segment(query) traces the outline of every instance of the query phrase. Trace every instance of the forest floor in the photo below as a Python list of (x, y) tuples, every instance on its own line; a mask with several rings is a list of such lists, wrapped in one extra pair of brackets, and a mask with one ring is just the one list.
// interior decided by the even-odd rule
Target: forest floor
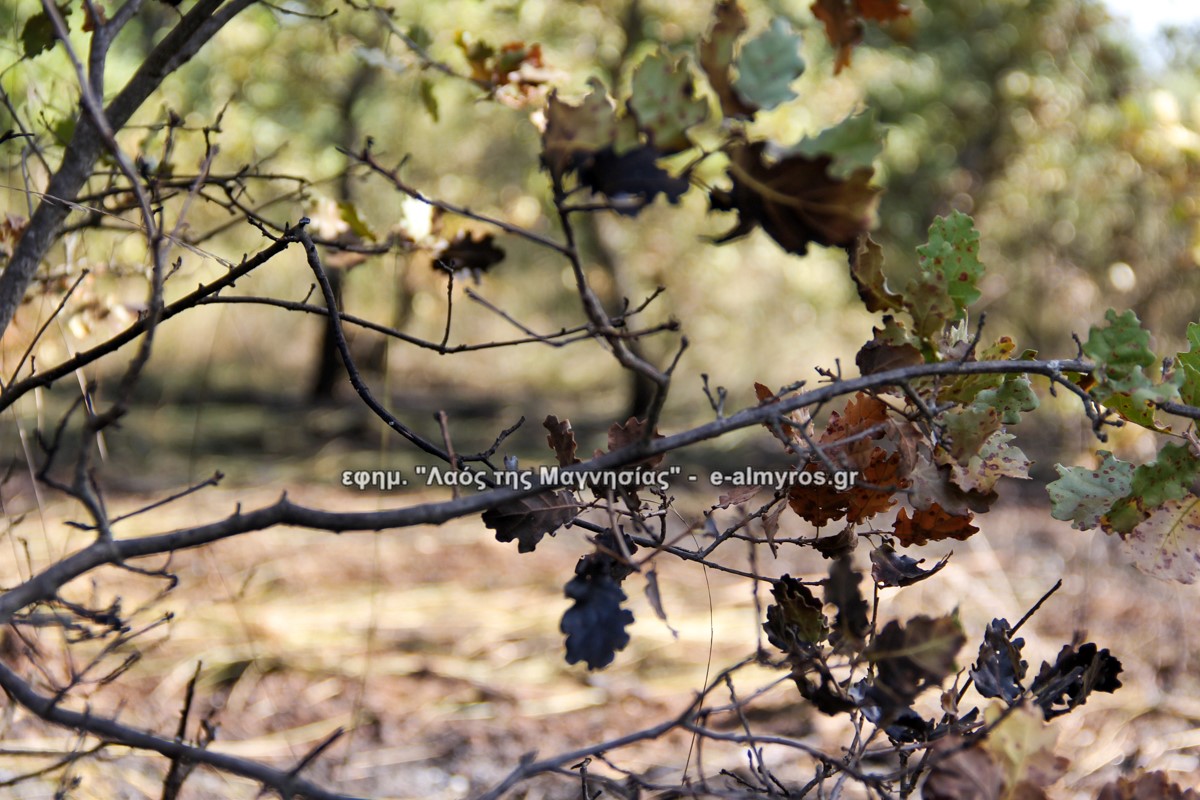
[[(488, 790), (533, 751), (544, 758), (650, 727), (678, 715), (717, 672), (756, 652), (767, 593), (755, 597), (745, 578), (664, 558), (657, 560), (665, 622), (657, 617), (636, 574), (624, 584), (635, 619), (630, 645), (602, 672), (565, 664), (559, 621), (569, 602), (562, 594), (578, 557), (591, 550), (581, 529), (563, 530), (528, 555), (497, 542), (477, 517), (440, 526), (343, 535), (279, 528), (137, 565), (171, 572), (179, 584), (164, 594), (165, 581), (112, 568), (71, 586), (71, 598), (102, 606), (119, 596), (134, 626), (148, 629), (87, 674), (97, 678), (136, 651), (139, 659), (117, 680), (88, 689), (89, 708), (172, 736), (189, 679), (200, 668), (190, 732), (205, 718), (218, 728), (212, 749), (291, 768), (339, 728), (346, 732), (306, 770), (312, 780), (342, 793), (375, 798), (467, 798)], [(928, 582), (881, 592), (879, 621), (958, 610), (968, 641), (957, 662), (967, 668), (992, 617), (1016, 621), (1061, 578), (1062, 586), (1021, 630), (1031, 673), (1077, 637), (1107, 648), (1123, 662), (1122, 688), (1112, 695), (1093, 693), (1086, 705), (1053, 722), (1058, 754), (1071, 760), (1067, 772), (1051, 791), (1052, 798), (1093, 798), (1103, 783), (1137, 768), (1168, 770), (1183, 786), (1200, 786), (1200, 632), (1196, 632), (1198, 587), (1160, 583), (1129, 566), (1117, 541), (1055, 522), (1038, 502), (1002, 505), (978, 521), (982, 531), (971, 539), (909, 553), (932, 560), (953, 549), (949, 565)], [(246, 480), (261, 466), (121, 526), (127, 537), (213, 520), (275, 501), (285, 489), (296, 502), (338, 510), (373, 509), (448, 496), (447, 490), (398, 493), (359, 492), (312, 476)], [(709, 743), (700, 748), (684, 731), (616, 750), (586, 766), (594, 774), (637, 773), (665, 786), (705, 776), (718, 787), (733, 780), (722, 769), (752, 781), (745, 745)], [(48, 798), (77, 779), (64, 798), (160, 798), (165, 761), (111, 746), (60, 771), (4, 789), (6, 798)], [(7, 586), (87, 542), (87, 534), (63, 524), (79, 510), (14, 482), (4, 489), (11, 553), (0, 577)], [(758, 734), (789, 735), (837, 756), (850, 735), (839, 721), (814, 712), (779, 671), (753, 665), (734, 675), (739, 698), (765, 687), (745, 721)], [(40, 723), (9, 703), (0, 720), (0, 781), (46, 766), (93, 743)], [(43, 629), (4, 637), (0, 658), (45, 686), (84, 666), (97, 644), (63, 645), (59, 634)], [(255, 798), (256, 785), (200, 768), (188, 780), (181, 799)], [(819, 577), (826, 567), (811, 550), (783, 549), (776, 559), (764, 548), (753, 566), (763, 574)], [(579, 797), (579, 764), (571, 762), (562, 771), (521, 784), (511, 797)], [(813, 776), (813, 762), (793, 751), (767, 745), (762, 759), (776, 777), (801, 784)], [(122, 487), (109, 496), (110, 512), (123, 513), (165, 495), (163, 487)], [(698, 523), (710, 497), (680, 496), (680, 526)], [(749, 569), (745, 546), (729, 545), (722, 563)], [(736, 733), (742, 722), (718, 713), (710, 725)], [(939, 713), (936, 691), (920, 699), (929, 717)], [(729, 702), (728, 687), (711, 694), (710, 706)], [(866, 547), (859, 545), (856, 566), (867, 566)]]

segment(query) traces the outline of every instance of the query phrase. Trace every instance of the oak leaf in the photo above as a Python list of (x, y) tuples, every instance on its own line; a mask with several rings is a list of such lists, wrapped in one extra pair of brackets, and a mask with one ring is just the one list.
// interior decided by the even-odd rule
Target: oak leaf
[(948, 539), (965, 540), (978, 531), (977, 527), (971, 525), (972, 515), (960, 516), (950, 514), (934, 502), (929, 508), (916, 511), (910, 519), (906, 509), (901, 509), (894, 524), (893, 533), (902, 546), (923, 545), (929, 542)]
[(745, 15), (737, 0), (722, 0), (715, 5), (713, 25), (699, 43), (699, 62), (717, 96), (723, 115), (729, 118), (750, 119), (758, 108), (745, 100), (734, 89), (730, 73), (736, 41), (748, 27)]
[(709, 191), (712, 210), (738, 212), (738, 224), (715, 241), (721, 243), (740, 238), (759, 226), (788, 252), (804, 255), (810, 242), (826, 246), (849, 246), (872, 225), (881, 190), (869, 184), (874, 173), (871, 168), (857, 169), (843, 180), (830, 173), (832, 159), (826, 155), (814, 158), (794, 154), (774, 161), (766, 160), (766, 142), (734, 144), (729, 149), (731, 189)]

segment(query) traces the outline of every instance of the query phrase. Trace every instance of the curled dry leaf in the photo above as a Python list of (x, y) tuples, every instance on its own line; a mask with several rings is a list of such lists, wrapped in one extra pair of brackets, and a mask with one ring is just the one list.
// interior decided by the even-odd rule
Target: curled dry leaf
[(870, 312), (879, 312), (904, 309), (903, 298), (889, 289), (883, 271), (883, 257), (882, 248), (866, 233), (859, 235), (852, 246), (848, 248), (850, 272), (861, 300)]
[(735, 488), (727, 494), (719, 495), (718, 502), (713, 508), (727, 509), (732, 505), (743, 505), (753, 498), (763, 488), (759, 486), (744, 486)]
[[(612, 452), (640, 441), (646, 437), (647, 422), (631, 416), (625, 423), (613, 423), (610, 427), (608, 433), (608, 451)], [(642, 460), (630, 466), (652, 469), (663, 462), (665, 454), (658, 454)], [(664, 438), (661, 434), (655, 431), (649, 439), (659, 439)]]
[(487, 510), (482, 515), (485, 526), (495, 531), (496, 539), (501, 542), (517, 540), (519, 552), (532, 552), (545, 534), (552, 533), (559, 527), (573, 520), (579, 510), (572, 495), (566, 491), (547, 491), (509, 502)]
[(577, 446), (570, 420), (559, 420), (555, 415), (548, 415), (542, 424), (548, 431), (547, 442), (554, 452), (560, 467), (567, 467), (581, 462), (577, 455)]
[(872, 562), (872, 576), (878, 585), (894, 587), (907, 586), (925, 579), (940, 571), (948, 562), (951, 555), (947, 554), (932, 567), (926, 570), (920, 567), (924, 559), (918, 560), (896, 552), (890, 545), (884, 544), (871, 551), (870, 557)]
[(894, 524), (893, 533), (902, 546), (923, 545), (929, 542), (948, 539), (965, 540), (978, 531), (978, 528), (970, 524), (973, 517), (969, 512), (966, 516), (951, 515), (934, 502), (928, 509), (914, 511), (912, 518), (908, 516), (907, 509), (901, 509)]

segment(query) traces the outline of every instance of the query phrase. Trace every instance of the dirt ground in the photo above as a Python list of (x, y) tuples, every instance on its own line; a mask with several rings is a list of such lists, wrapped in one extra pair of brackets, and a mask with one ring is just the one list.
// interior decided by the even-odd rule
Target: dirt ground
[[(611, 667), (598, 673), (564, 663), (559, 621), (568, 604), (561, 591), (578, 557), (590, 549), (579, 529), (562, 531), (529, 555), (497, 542), (476, 518), (438, 527), (340, 535), (294, 530), (262, 532), (139, 566), (166, 567), (180, 582), (161, 598), (164, 581), (113, 569), (72, 585), (72, 598), (105, 604), (117, 596), (146, 634), (102, 662), (109, 670), (135, 647), (141, 658), (118, 681), (89, 689), (89, 707), (173, 736), (189, 677), (201, 665), (193, 719), (207, 715), (218, 728), (212, 749), (291, 767), (339, 727), (347, 731), (307, 772), (313, 780), (343, 793), (380, 798), (465, 798), (487, 790), (533, 750), (545, 756), (615, 737), (669, 719), (683, 709), (711, 675), (755, 651), (761, 611), (745, 579), (663, 558), (658, 575), (669, 626), (655, 616), (636, 574), (624, 583), (635, 617), (631, 643)], [(1064, 585), (1022, 631), (1031, 672), (1077, 634), (1110, 649), (1125, 665), (1119, 692), (1093, 695), (1084, 707), (1056, 721), (1057, 751), (1072, 763), (1052, 796), (1090, 799), (1102, 783), (1133, 768), (1166, 769), (1184, 786), (1200, 786), (1200, 635), (1194, 634), (1198, 588), (1160, 583), (1126, 565), (1117, 542), (1052, 521), (1043, 507), (1001, 507), (981, 520), (982, 533), (955, 545), (949, 567), (928, 582), (882, 592), (879, 621), (958, 610), (969, 639), (958, 659), (963, 668), (973, 660), (986, 623), (995, 616), (1016, 620), (1061, 576)], [(1, 790), (7, 798), (50, 798), (65, 785), (71, 798), (156, 798), (161, 796), (165, 761), (112, 747), (62, 770)], [(87, 535), (62, 524), (75, 510), (44, 497), (40, 507), (27, 495), (6, 498), (11, 524), (3, 582), (11, 586), (29, 570), (84, 544)], [(847, 734), (840, 724), (809, 709), (779, 673), (752, 666), (734, 677), (739, 697), (776, 683), (753, 703), (754, 731), (799, 737), (836, 755)], [(719, 786), (721, 769), (747, 774), (746, 748), (708, 744), (698, 752), (688, 735), (677, 734), (608, 753), (612, 765), (670, 784), (704, 773)], [(91, 743), (37, 722), (8, 702), (0, 720), (0, 781), (44, 766)], [(211, 489), (122, 525), (127, 536), (215, 519), (276, 500), (281, 484), (252, 490)], [(86, 662), (89, 643), (67, 647), (48, 629), (30, 635), (38, 655), (25, 654), (9, 635), (3, 657), (43, 685)], [(376, 508), (417, 499), (308, 483), (286, 486), (295, 501), (337, 509)], [(201, 768), (188, 779), (183, 798), (255, 798), (258, 786)], [(783, 550), (777, 560), (762, 552), (757, 566), (764, 574), (819, 576), (824, 567), (814, 553)], [(577, 771), (522, 783), (511, 797), (579, 797)], [(813, 763), (768, 745), (762, 755), (776, 776), (801, 782), (812, 776)], [(746, 551), (730, 544), (724, 563), (746, 568)], [(136, 508), (145, 497), (114, 497), (112, 511)], [(700, 519), (696, 510), (680, 512), (680, 526)], [(932, 558), (951, 548), (927, 547), (919, 556)], [(712, 704), (729, 702), (724, 690), (712, 694)], [(597, 761), (588, 769), (620, 775)], [(867, 565), (866, 547), (859, 548), (856, 564)], [(922, 698), (933, 716), (937, 697)], [(718, 715), (713, 726), (737, 724)]]

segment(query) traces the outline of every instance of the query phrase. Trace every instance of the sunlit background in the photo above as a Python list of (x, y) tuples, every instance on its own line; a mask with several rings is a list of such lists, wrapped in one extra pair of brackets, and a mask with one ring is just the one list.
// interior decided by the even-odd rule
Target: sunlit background
[[(660, 719), (703, 680), (705, 668), (753, 650), (760, 610), (729, 576), (663, 568), (663, 594), (678, 640), (637, 595), (634, 644), (611, 672), (589, 677), (560, 661), (562, 586), (585, 545), (573, 529), (520, 557), (472, 518), (459, 525), (365, 538), (283, 531), (178, 556), (180, 623), (104, 700), (173, 731), (181, 693), (202, 649), (208, 692), (227, 692), (222, 736), (289, 768), (335, 727), (370, 720), (350, 746), (319, 767), (354, 792), (450, 798), (516, 764), (522, 750), (602, 737), (632, 720)], [(957, 208), (976, 217), (988, 272), (972, 324), (986, 311), (985, 345), (1005, 335), (1047, 357), (1069, 356), (1107, 307), (1136, 309), (1161, 356), (1181, 349), (1187, 322), (1200, 320), (1200, 33), (1191, 0), (1109, 0), (1116, 24), (1096, 0), (910, 0), (912, 20), (869, 33), (841, 75), (808, 0), (743, 0), (755, 31), (783, 12), (803, 35), (807, 73), (794, 85), (800, 99), (757, 120), (752, 135), (788, 145), (871, 108), (887, 133), (874, 178), (886, 189), (874, 235), (885, 248), (889, 278), (903, 280), (934, 216)], [(422, 192), (557, 238), (533, 112), (483, 98), (477, 88), (427, 70), (371, 16), (295, 17), (258, 3), (162, 87), (119, 141), (151, 166), (164, 154), (163, 123), (173, 111), (188, 123), (172, 151), (179, 173), (194, 170), (204, 151), (200, 130), (223, 114), (215, 169), (233, 173), (248, 163), (312, 182), (261, 181), (250, 194), (263, 215), (280, 224), (308, 215), (335, 236), (347, 227), (339, 202), (375, 235), (430, 225), (387, 182), (362, 175), (341, 181), (351, 150), (372, 136), (376, 153)], [(148, 533), (288, 496), (332, 508), (376, 508), (414, 498), (349, 492), (339, 485), (343, 469), (411, 467), (415, 457), (353, 398), (341, 373), (321, 371), (328, 355), (322, 320), (267, 307), (210, 306), (162, 325), (155, 356), (124, 426), (107, 432), (96, 475), (121, 511), (222, 471), (225, 486), (132, 519), (125, 530)], [(1016, 620), (1061, 575), (1064, 589), (1026, 629), (1033, 665), (1085, 629), (1126, 659), (1130, 690), (1094, 701), (1060, 728), (1080, 799), (1132, 763), (1200, 777), (1194, 591), (1152, 582), (1122, 561), (1119, 541), (1054, 526), (1040, 482), (1012, 482), (984, 534), (963, 543), (941, 579), (904, 592), (905, 613), (958, 613), (976, 634), (994, 615)], [(643, 316), (646, 326), (678, 318), (689, 340), (661, 426), (670, 433), (714, 417), (700, 377), (728, 390), (726, 412), (755, 403), (754, 381), (773, 387), (820, 379), (816, 367), (854, 372), (854, 354), (881, 321), (861, 307), (840, 249), (815, 247), (800, 259), (760, 232), (718, 248), (710, 240), (734, 225), (695, 189), (675, 208), (661, 201), (635, 218), (603, 216), (581, 225), (588, 277), (611, 309), (667, 288)], [(371, 387), (399, 417), (441, 442), (433, 411), (446, 410), (458, 452), (480, 451), (523, 415), (529, 422), (504, 444), (527, 465), (550, 462), (541, 418), (571, 417), (584, 453), (604, 445), (607, 426), (628, 416), (634, 395), (628, 375), (593, 343), (442, 356), (359, 330), (350, 343)], [(710, 22), (711, 1), (396, 0), (397, 19), (427, 32), (429, 53), (457, 71), (468, 68), (455, 35), (541, 44), (556, 87), (576, 97), (593, 77), (623, 87), (633, 65), (660, 44), (689, 53)], [(449, 344), (492, 341), (568, 327), (583, 321), (569, 270), (555, 253), (500, 235), (508, 257), (478, 282), (458, 280), (448, 305), (446, 279), (423, 253), (391, 252), (342, 267), (345, 310), (436, 343), (449, 326)], [(32, 352), (40, 369), (111, 336), (136, 317), (146, 296), (145, 243), (126, 228), (72, 232), (46, 259), (46, 276), (0, 347), (0, 373), (5, 380), (74, 277), (92, 270)], [(34, 428), (49, 430), (79, 394), (73, 381), (30, 395), (1, 424), (4, 511), (17, 530), (0, 582), (16, 584), (26, 559), (39, 568), (92, 535), (63, 523), (79, 510), (33, 488)], [(0, 0), (0, 82), (55, 164), (78, 110), (74, 72), (58, 50), (23, 63), (18, 32), (41, 0)], [(194, 244), (167, 285), (173, 299), (265, 244), (262, 235), (215, 204), (195, 203), (186, 218)], [(1097, 444), (1073, 397), (1052, 398), (1040, 387), (1044, 411), (1014, 431), (1044, 480), (1056, 461), (1086, 464)], [(132, 758), (91, 768), (79, 797), (161, 796), (160, 764)], [(110, 63), (112, 90), (179, 18), (167, 3), (146, 2)], [(313, 275), (293, 252), (235, 287), (237, 295), (311, 299)], [(44, 187), (46, 167), (5, 149), (0, 212), (28, 214), (25, 181)], [(693, 457), (742, 464), (775, 442), (760, 427), (725, 438)], [(1159, 441), (1128, 426), (1104, 445), (1133, 462), (1153, 458)], [(818, 574), (827, 566), (809, 551), (755, 565), (771, 573)], [(793, 697), (774, 710), (804, 735), (824, 730), (825, 718), (797, 710)], [(645, 342), (646, 357), (668, 364), (680, 340), (669, 333)], [(126, 352), (79, 372), (79, 383), (116, 374), (128, 361)], [(99, 589), (138, 602), (132, 576), (122, 572)], [(681, 499), (681, 528), (714, 498)], [(258, 788), (221, 786), (204, 796), (253, 798)], [(486, 228), (448, 216), (444, 233)], [(725, 166), (714, 162), (698, 178), (720, 185)], [(788, 536), (813, 532), (790, 518)], [(88, 44), (75, 13), (74, 44)]]

